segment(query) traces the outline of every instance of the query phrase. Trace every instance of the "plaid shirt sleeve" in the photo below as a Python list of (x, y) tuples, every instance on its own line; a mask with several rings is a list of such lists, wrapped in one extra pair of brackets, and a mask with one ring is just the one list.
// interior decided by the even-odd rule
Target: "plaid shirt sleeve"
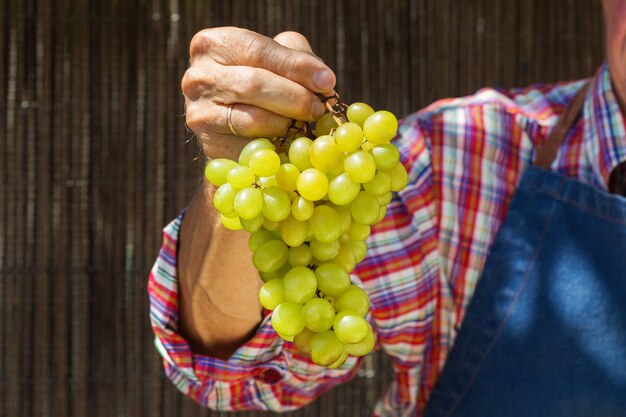
[(339, 369), (329, 369), (315, 365), (305, 356), (297, 351), (292, 343), (284, 341), (276, 335), (270, 324), (270, 314), (266, 315), (254, 336), (243, 345), (226, 361), (209, 356), (194, 354), (188, 344), (177, 331), (178, 325), (177, 252), (178, 232), (184, 213), (164, 228), (162, 248), (149, 276), (148, 290), (150, 301), (150, 316), (157, 349), (163, 358), (165, 372), (179, 390), (203, 406), (221, 410), (238, 410), (253, 409), (285, 411), (303, 406), (335, 385), (351, 379), (358, 368), (359, 360), (351, 357)]

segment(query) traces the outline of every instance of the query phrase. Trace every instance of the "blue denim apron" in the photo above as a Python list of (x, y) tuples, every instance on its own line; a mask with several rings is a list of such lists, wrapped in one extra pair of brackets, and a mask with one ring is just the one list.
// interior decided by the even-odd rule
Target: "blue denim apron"
[(626, 198), (611, 194), (550, 171), (549, 166), (565, 134), (580, 112), (584, 95), (583, 90), (573, 101), (537, 157), (536, 166), (530, 166), (523, 175), (503, 225), (497, 236), (455, 342), (425, 410), (425, 417), (451, 416), (460, 417), (539, 417), (587, 417), (626, 416)]

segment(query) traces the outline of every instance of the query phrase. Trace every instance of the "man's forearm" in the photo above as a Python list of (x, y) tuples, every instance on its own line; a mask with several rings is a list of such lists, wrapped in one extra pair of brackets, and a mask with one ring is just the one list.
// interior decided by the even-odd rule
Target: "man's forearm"
[(229, 231), (221, 225), (218, 214), (212, 205), (213, 188), (205, 180), (201, 188), (192, 200), (183, 219), (179, 236), (178, 267), (180, 316), (180, 332), (188, 341), (195, 352), (222, 358), (227, 358), (252, 335), (260, 322), (262, 309), (258, 300), (258, 291), (262, 283), (252, 263), (252, 255), (247, 245), (248, 233), (244, 231)]

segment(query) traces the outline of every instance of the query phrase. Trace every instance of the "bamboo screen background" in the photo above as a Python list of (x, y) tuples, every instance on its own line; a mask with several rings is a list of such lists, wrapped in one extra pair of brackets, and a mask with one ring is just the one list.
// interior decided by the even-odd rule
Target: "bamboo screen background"
[[(603, 60), (600, 1), (579, 0), (309, 0), (210, 1), (190, 0), (0, 0), (0, 315), (0, 416), (214, 416), (227, 414), (202, 409), (176, 391), (165, 377), (153, 344), (147, 311), (146, 278), (160, 246), (161, 228), (180, 212), (195, 190), (202, 172), (197, 146), (185, 128), (180, 80), (188, 62), (188, 44), (195, 31), (208, 26), (238, 25), (272, 36), (285, 29), (304, 32), (319, 55), (337, 72), (338, 90), (347, 102), (361, 100), (403, 116), (439, 98), (468, 94), (486, 85), (513, 86), (590, 76)], [(355, 381), (330, 391), (313, 404), (288, 416), (366, 416), (391, 377), (388, 359), (379, 353), (370, 358)], [(255, 412), (237, 415), (256, 416), (267, 414)]]

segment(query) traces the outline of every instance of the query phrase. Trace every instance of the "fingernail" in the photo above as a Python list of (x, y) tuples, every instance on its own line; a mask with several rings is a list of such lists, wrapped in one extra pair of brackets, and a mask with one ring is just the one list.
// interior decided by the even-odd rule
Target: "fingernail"
[(327, 70), (318, 70), (313, 74), (312, 81), (315, 87), (322, 91), (328, 90), (332, 88), (334, 79), (331, 73)]

